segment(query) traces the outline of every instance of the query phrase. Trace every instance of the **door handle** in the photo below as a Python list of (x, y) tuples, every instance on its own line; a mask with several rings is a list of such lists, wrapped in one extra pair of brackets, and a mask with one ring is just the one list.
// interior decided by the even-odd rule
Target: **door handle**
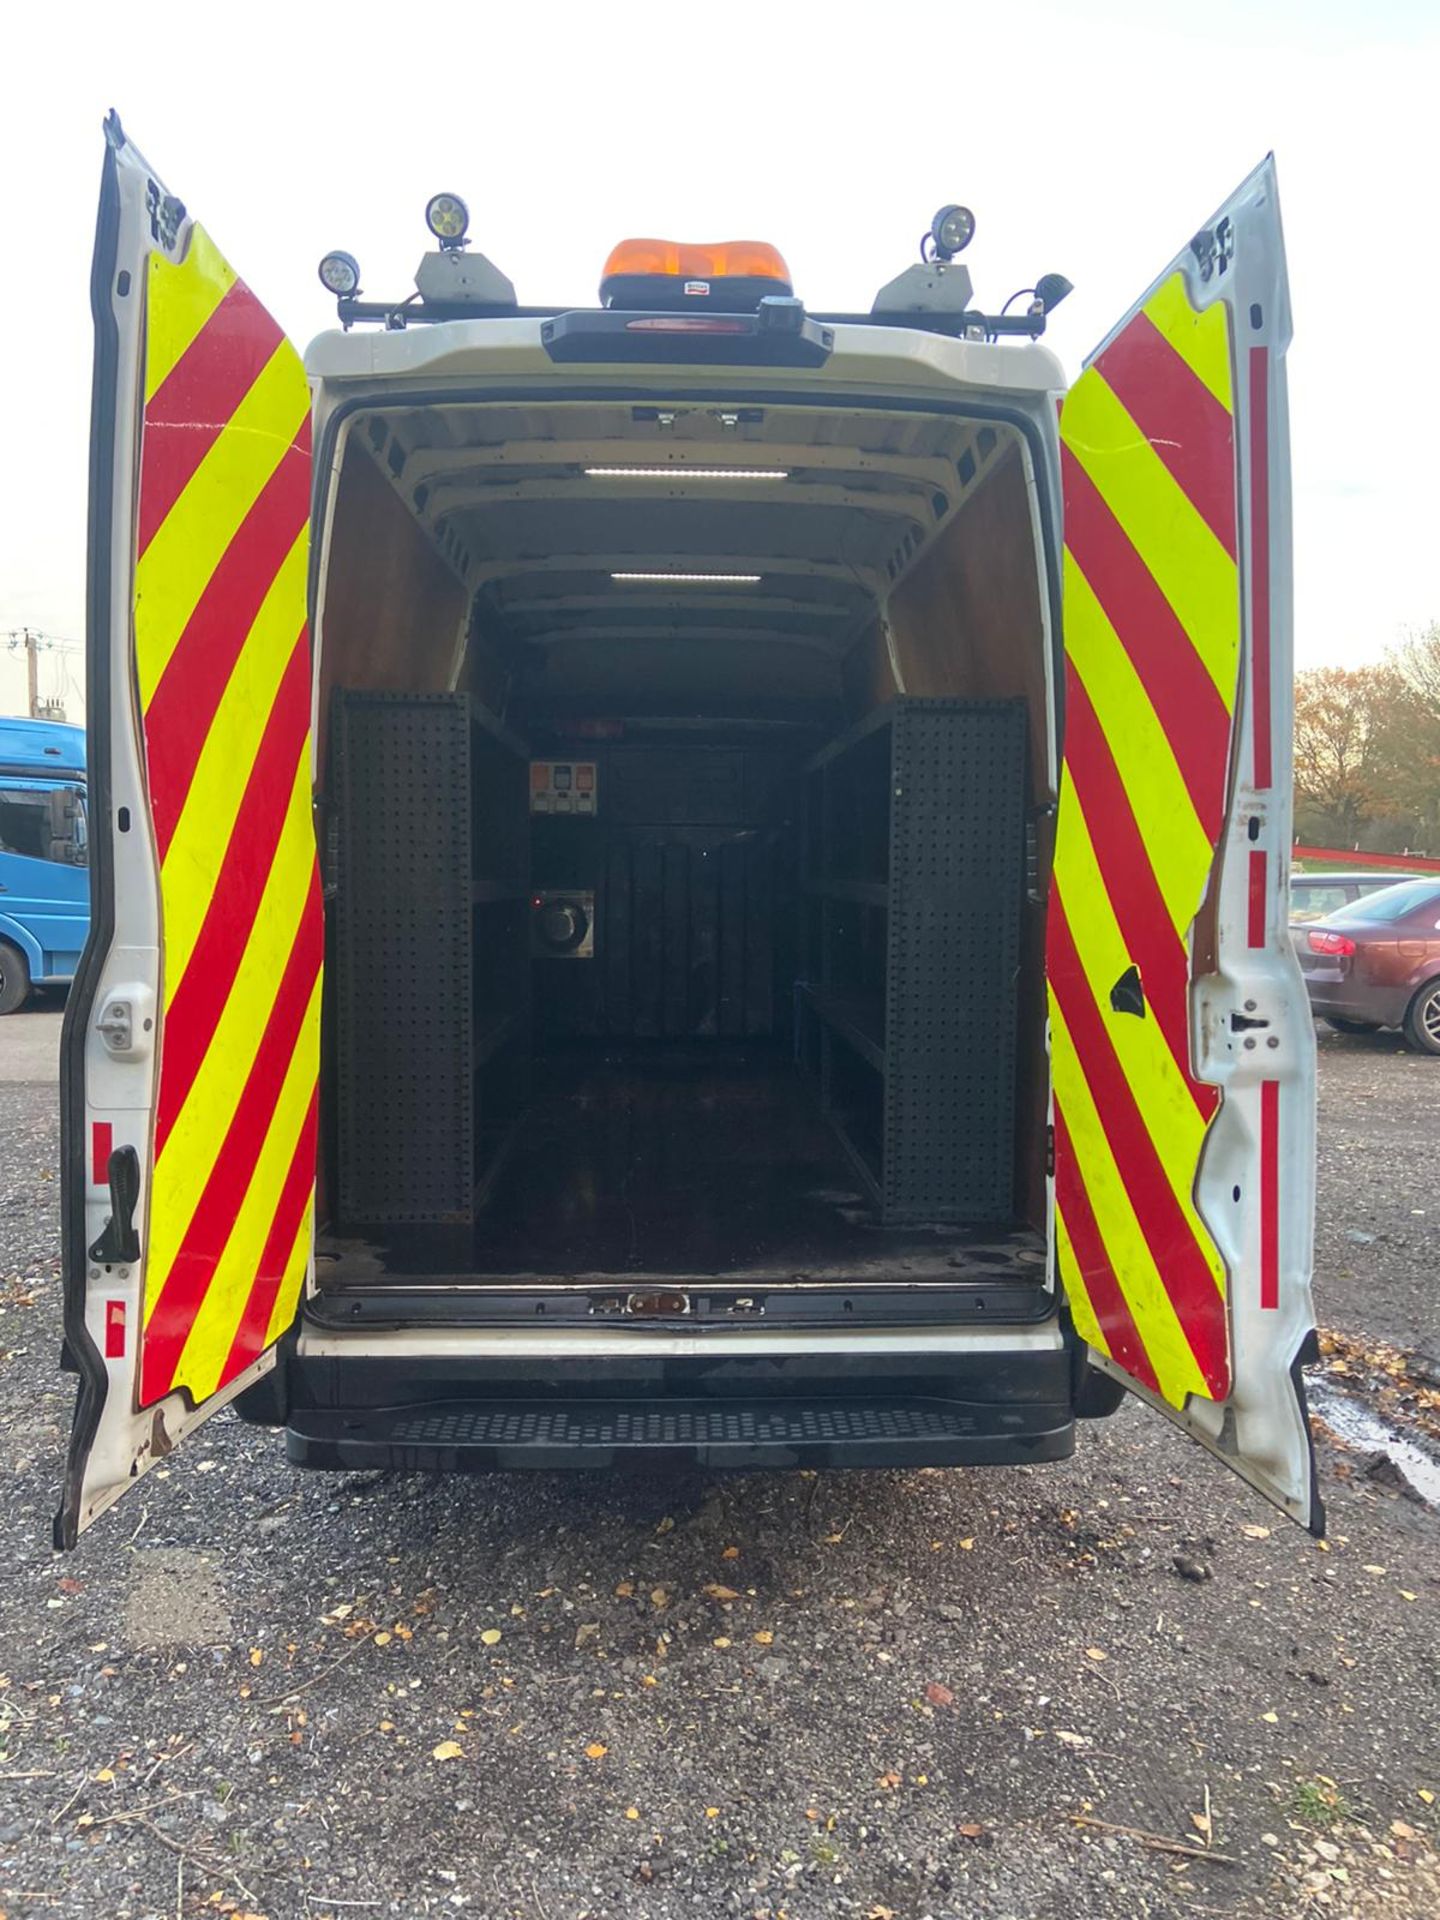
[(140, 1169), (137, 1150), (128, 1144), (112, 1151), (108, 1164), (108, 1181), (112, 1211), (101, 1234), (89, 1249), (91, 1259), (103, 1264), (126, 1264), (138, 1261), (140, 1254), (140, 1242), (134, 1226), (134, 1216), (140, 1189)]

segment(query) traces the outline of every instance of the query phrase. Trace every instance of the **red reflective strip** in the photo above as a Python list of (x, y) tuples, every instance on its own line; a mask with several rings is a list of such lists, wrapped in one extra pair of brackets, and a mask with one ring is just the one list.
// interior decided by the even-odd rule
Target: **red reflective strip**
[(1157, 1394), (1160, 1390), (1151, 1362), (1121, 1289), (1095, 1219), (1059, 1102), (1054, 1108), (1056, 1193), (1080, 1272), (1080, 1278), (1098, 1320), (1111, 1357), (1137, 1380)]
[(264, 1352), (266, 1331), (305, 1210), (316, 1181), (318, 1090), (312, 1097), (259, 1266), (259, 1270), (222, 1371), (219, 1386), (225, 1386)]
[(1268, 423), (1268, 349), (1252, 346), (1249, 357), (1249, 394), (1251, 614), (1251, 643), (1253, 783), (1258, 790), (1272, 786), (1272, 691)]
[(126, 1302), (122, 1299), (109, 1299), (105, 1303), (104, 1344), (104, 1358), (109, 1359), (123, 1358), (126, 1350)]
[(1217, 840), (1222, 820), (1231, 721), (1229, 712), (1195, 647), (1139, 554), (1070, 449), (1062, 447), (1066, 551), (1084, 575), (1119, 638), (1157, 716), (1205, 833)]
[(160, 857), (163, 861), (194, 776), (195, 769), (231, 675), (272, 581), (308, 518), (310, 483), (310, 424), (307, 418), (209, 579), (145, 711), (147, 773), (152, 814)]
[(1232, 559), (1237, 551), (1233, 417), (1168, 342), (1145, 313), (1140, 312), (1097, 360), (1098, 369), (1137, 427)]
[(1403, 877), (1404, 872), (1440, 873), (1440, 859), (1414, 855), (1374, 854), (1351, 848), (1345, 850), (1308, 846), (1297, 842), (1292, 849), (1295, 859), (1324, 859), (1352, 866), (1364, 865), (1381, 869), (1397, 868), (1397, 879)]
[(1218, 1091), (1192, 1077), (1189, 1037), (1189, 966), (1185, 942), (1176, 934), (1107, 739), (1073, 661), (1067, 661), (1065, 768), (1083, 810), (1103, 882), (1129, 959), (1138, 967), (1148, 1009), (1156, 1021), (1201, 1113), (1208, 1117), (1218, 1104)]
[(322, 957), (318, 910), (318, 879), (314, 879), (301, 929), (281, 979), (274, 1006), (234, 1116), (146, 1326), (142, 1362), (141, 1402), (147, 1405), (169, 1390), (187, 1337), (247, 1193), (297, 1044)]
[(92, 1145), (91, 1184), (100, 1187), (108, 1186), (109, 1163), (113, 1148), (113, 1125), (109, 1122), (94, 1122), (92, 1126)]
[(1250, 850), (1248, 866), (1248, 946), (1253, 949), (1263, 948), (1267, 945), (1268, 871), (1268, 858), (1265, 850)]
[(1274, 1079), (1261, 1082), (1260, 1143), (1260, 1272), (1259, 1303), (1262, 1309), (1273, 1310), (1279, 1307), (1279, 1143), (1280, 1083)]
[(287, 666), (246, 786), (210, 901), (187, 968), (165, 1012), (156, 1126), (156, 1153), (162, 1153), (203, 1059), (241, 964), (280, 839), (309, 719), (309, 649), (303, 629)]
[(1156, 1268), (1211, 1395), (1220, 1400), (1229, 1392), (1228, 1340), (1224, 1299), (1200, 1245), (1179, 1204), (1119, 1060), (1075, 948), (1058, 884), (1053, 884), (1048, 930), (1049, 976), (1108, 1141)]
[(138, 552), (142, 554), (263, 369), (285, 336), (242, 281), (235, 282), (145, 408), (137, 536)]

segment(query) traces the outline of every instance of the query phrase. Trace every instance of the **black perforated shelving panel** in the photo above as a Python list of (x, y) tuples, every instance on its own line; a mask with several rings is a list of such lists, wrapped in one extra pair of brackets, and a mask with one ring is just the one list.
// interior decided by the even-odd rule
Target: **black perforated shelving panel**
[(900, 698), (824, 748), (809, 767), (806, 980), (801, 991), (801, 1058), (817, 1066), (822, 1100), (885, 1223), (1009, 1221), (1013, 1214), (1017, 985), (1024, 864), (1026, 720), (1023, 702)]
[[(477, 955), (473, 810), (493, 784), (491, 764), (513, 763), (514, 822), (502, 822), (509, 840), (523, 839), (526, 784), (522, 746), (476, 720), (468, 697), (339, 691), (333, 709), (335, 839), (334, 904), (337, 1213), (340, 1226), (469, 1222), (473, 1216), (487, 1115), (482, 1114), (477, 1025), (493, 1038), (497, 1008), (477, 1004), (478, 988), (492, 975), (484, 951)], [(524, 915), (517, 913), (509, 938), (519, 943), (523, 979)], [(523, 892), (526, 877), (518, 869), (508, 883)]]
[(1022, 704), (905, 701), (892, 728), (889, 931), (886, 988), (886, 1071), (882, 1195), (886, 1221), (1008, 1219), (1013, 1207), (1016, 988), (1024, 867), (1025, 713)]

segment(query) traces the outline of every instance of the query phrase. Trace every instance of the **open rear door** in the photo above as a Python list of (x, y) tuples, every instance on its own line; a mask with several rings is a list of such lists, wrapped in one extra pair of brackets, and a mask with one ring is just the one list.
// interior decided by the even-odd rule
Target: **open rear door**
[(91, 288), (96, 340), (91, 465), (88, 649), (93, 898), (92, 933), (68, 1007), (61, 1050), (66, 1358), (81, 1380), (56, 1543), (66, 1547), (126, 1486), (274, 1362), (273, 1344), (292, 1320), (312, 1251), (322, 923), (311, 807), (310, 676), (306, 607), (310, 472), (308, 388), (299, 356), (200, 227), (110, 118)]
[(1090, 358), (1061, 412), (1064, 536), (1065, 752), (1048, 931), (1058, 1260), (1074, 1321), (1098, 1365), (1165, 1412), (1295, 1519), (1322, 1530), (1300, 1368), (1315, 1343), (1309, 1284), (1313, 1215), (1314, 1046), (1308, 1006), (1287, 936), (1291, 709), (1289, 485), (1284, 366), (1290, 319), (1274, 165), (1268, 159), (1181, 252)]

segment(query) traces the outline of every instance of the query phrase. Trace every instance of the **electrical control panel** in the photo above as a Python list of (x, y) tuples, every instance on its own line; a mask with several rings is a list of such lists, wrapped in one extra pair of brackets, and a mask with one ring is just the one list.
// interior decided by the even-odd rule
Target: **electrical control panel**
[(551, 814), (593, 817), (597, 811), (597, 765), (592, 761), (531, 761), (530, 766), (530, 807), (532, 814)]

